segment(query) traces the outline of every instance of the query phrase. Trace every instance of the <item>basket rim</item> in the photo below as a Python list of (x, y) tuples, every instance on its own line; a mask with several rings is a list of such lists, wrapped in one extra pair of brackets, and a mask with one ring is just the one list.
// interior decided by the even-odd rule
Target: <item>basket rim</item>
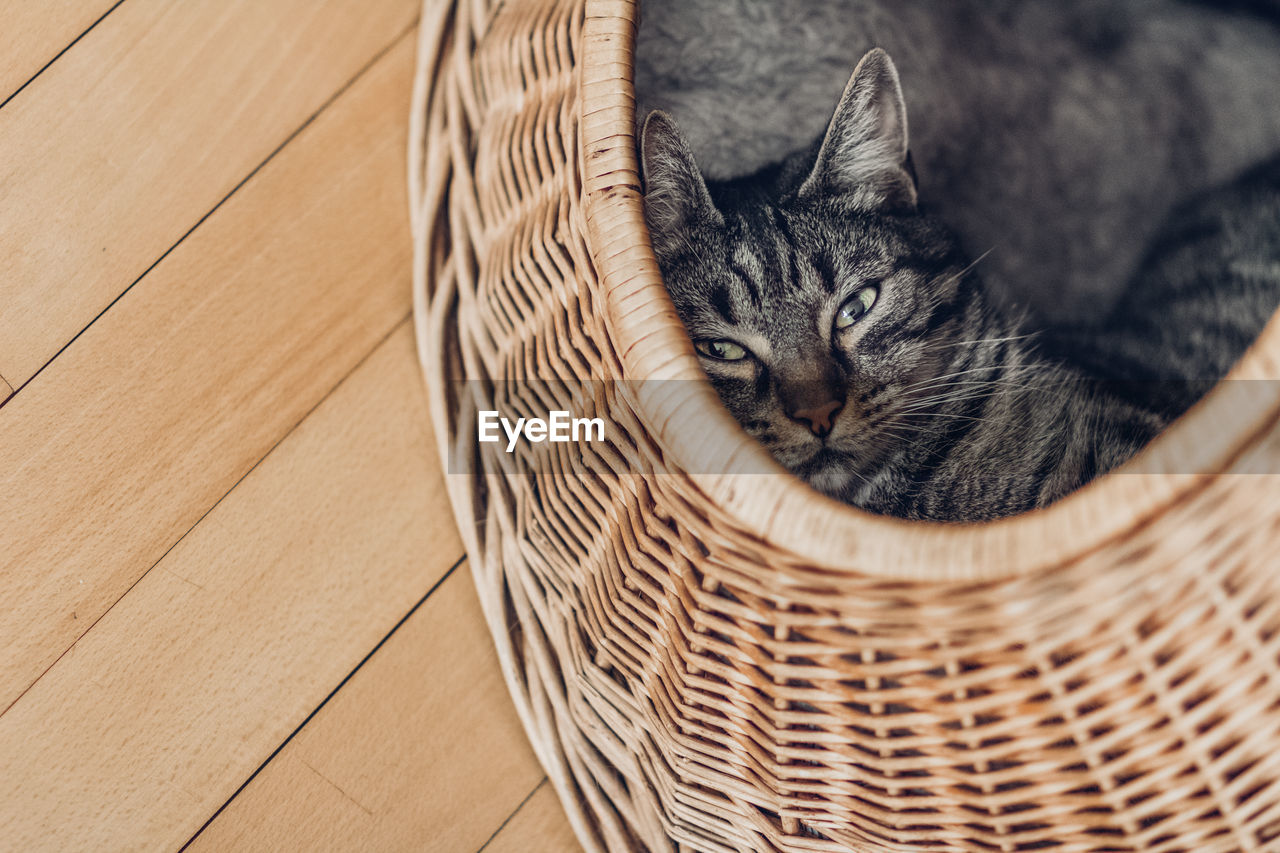
[[(586, 0), (581, 65), (580, 123), (584, 214), (592, 259), (604, 290), (606, 317), (627, 377), (639, 386), (665, 385), (661, 393), (637, 394), (638, 410), (676, 466), (688, 472), (710, 468), (718, 474), (687, 473), (730, 524), (739, 525), (803, 560), (830, 571), (925, 582), (986, 581), (1013, 577), (1069, 564), (1140, 527), (1165, 510), (1194, 496), (1218, 476), (1255, 476), (1229, 473), (1231, 465), (1274, 429), (1280, 418), (1280, 382), (1241, 384), (1238, 380), (1280, 380), (1280, 311), (1226, 378), (1132, 460), (1046, 508), (986, 523), (915, 522), (879, 516), (823, 496), (782, 468), (726, 411), (705, 377), (663, 284), (645, 227), (635, 138), (634, 49), (640, 0)], [(1179, 473), (1187, 458), (1202, 458), (1204, 474)], [(1218, 415), (1231, 410), (1234, 427), (1227, 429)], [(657, 379), (701, 380), (670, 383), (647, 383)], [(1214, 448), (1206, 457), (1206, 437)]]

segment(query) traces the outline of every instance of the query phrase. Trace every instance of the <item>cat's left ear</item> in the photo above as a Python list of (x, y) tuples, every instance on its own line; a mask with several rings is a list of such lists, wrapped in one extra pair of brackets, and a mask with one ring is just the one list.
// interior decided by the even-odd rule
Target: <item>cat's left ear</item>
[(671, 117), (662, 111), (653, 111), (647, 117), (641, 133), (641, 153), (643, 177), (645, 185), (644, 207), (646, 221), (655, 251), (662, 255), (688, 245), (688, 233), (699, 224), (723, 226), (723, 218), (716, 208), (701, 172), (695, 162), (689, 145)]
[(907, 113), (897, 70), (886, 51), (878, 48), (866, 54), (853, 73), (832, 118), (819, 150), (815, 165), (797, 193), (801, 199), (810, 199), (825, 196), (839, 196), (863, 210), (913, 210), (917, 202), (916, 185), (908, 154)]

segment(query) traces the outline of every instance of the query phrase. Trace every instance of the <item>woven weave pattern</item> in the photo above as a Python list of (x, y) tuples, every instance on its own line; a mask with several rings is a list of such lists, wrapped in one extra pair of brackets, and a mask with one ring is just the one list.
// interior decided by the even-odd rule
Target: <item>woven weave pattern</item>
[[(631, 64), (637, 8), (626, 0), (426, 1), (410, 153), (419, 341), (453, 501), (487, 617), (523, 723), (588, 850), (807, 851), (883, 850), (1280, 851), (1280, 479), (1270, 475), (1163, 473), (1216, 438), (1204, 470), (1248, 470), (1280, 459), (1276, 382), (1228, 383), (1128, 468), (1040, 514), (979, 527), (910, 526), (833, 504), (787, 476), (734, 473), (772, 464), (718, 407), (664, 294), (644, 229), (634, 151)], [(556, 408), (611, 414), (609, 442), (553, 446), (538, 473), (515, 473), (500, 447), (475, 449), (476, 410), (530, 415)], [(1280, 331), (1274, 322), (1233, 378), (1276, 379)]]

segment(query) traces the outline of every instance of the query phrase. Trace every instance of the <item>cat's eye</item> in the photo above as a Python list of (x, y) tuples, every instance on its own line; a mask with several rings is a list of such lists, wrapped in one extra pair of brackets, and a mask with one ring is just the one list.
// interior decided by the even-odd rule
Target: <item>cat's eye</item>
[(713, 341), (698, 341), (695, 345), (699, 352), (711, 358), (724, 361), (739, 361), (747, 357), (748, 353), (746, 349), (740, 345), (731, 341), (723, 340), (715, 340)]
[(874, 286), (868, 286), (861, 289), (842, 305), (837, 313), (834, 323), (836, 330), (848, 328), (862, 318), (873, 307), (878, 295), (878, 288)]

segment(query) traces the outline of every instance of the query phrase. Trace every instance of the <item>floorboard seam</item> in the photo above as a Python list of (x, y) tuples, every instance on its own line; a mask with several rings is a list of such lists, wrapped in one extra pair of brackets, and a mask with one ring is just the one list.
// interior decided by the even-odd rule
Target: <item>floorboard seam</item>
[(68, 341), (34, 373), (13, 390), (12, 394), (0, 404), (0, 408), (8, 404), (100, 319), (173, 252), (205, 222), (313, 123), (323, 113), (416, 28), (418, 21), (416, 17), (411, 23), (380, 50), (348, 80), (344, 83), (257, 165), (246, 175), (221, 199), (198, 219), (196, 223), (184, 233), (86, 325)]
[(466, 560), (465, 553), (448, 569), (390, 630), (356, 665), (340, 682), (276, 748), (232, 794), (200, 827), (178, 851), (182, 853), (212, 824), (239, 795), (275, 758), (294, 738), (421, 607), (455, 572)]
[(534, 795), (549, 781), (545, 775), (540, 781), (507, 817), (479, 849), (476, 853), (482, 853), (502, 831), (512, 819), (514, 819)]
[(19, 94), (40, 76), (69, 50), (95, 28), (109, 15), (117, 9), (125, 0), (118, 0), (82, 32), (39, 69), (29, 78), (0, 103), (0, 109), (2, 109)]
[(148, 575), (211, 513), (323, 404), (388, 340), (399, 330), (411, 321), (411, 313), (402, 317), (310, 408), (277, 439), (265, 453), (251, 466), (179, 536), (164, 551), (138, 578), (64, 649), (60, 654), (7, 705), (0, 712), (0, 718), (6, 713), (67, 654), (121, 601)]

